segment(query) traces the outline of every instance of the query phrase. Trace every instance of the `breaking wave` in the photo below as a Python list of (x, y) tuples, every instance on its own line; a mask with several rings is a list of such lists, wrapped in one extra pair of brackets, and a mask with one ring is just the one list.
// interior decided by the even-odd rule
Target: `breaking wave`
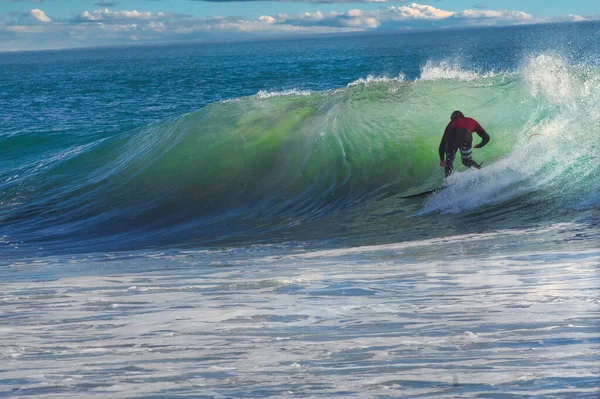
[[(92, 243), (115, 249), (189, 242), (212, 243), (234, 238), (279, 240), (339, 234), (342, 229), (360, 235), (386, 234), (380, 215), (414, 216), (393, 229), (410, 231), (443, 215), (501, 214), (509, 208), (513, 219), (541, 219), (566, 209), (587, 209), (599, 206), (600, 71), (597, 65), (571, 65), (558, 55), (542, 54), (526, 58), (518, 70), (509, 72), (479, 72), (462, 69), (448, 62), (426, 64), (417, 80), (371, 76), (348, 84), (346, 88), (320, 92), (299, 91), (260, 92), (253, 96), (213, 103), (197, 111), (113, 137), (84, 143), (51, 143), (30, 135), (0, 138), (8, 160), (14, 160), (17, 167), (2, 172), (0, 187), (5, 242), (24, 241), (44, 245), (86, 246)], [(456, 108), (477, 119), (493, 137), (489, 145), (475, 152), (475, 160), (489, 159), (482, 171), (460, 171), (444, 182), (438, 165), (437, 146), (449, 116)], [(445, 189), (425, 200), (400, 200), (396, 196), (444, 185)], [(26, 157), (19, 149), (28, 148)]]

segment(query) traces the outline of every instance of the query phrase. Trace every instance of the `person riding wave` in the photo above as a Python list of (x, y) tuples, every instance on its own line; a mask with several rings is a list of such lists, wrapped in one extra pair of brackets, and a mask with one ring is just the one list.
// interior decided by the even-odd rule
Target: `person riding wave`
[(457, 151), (460, 150), (462, 162), (466, 167), (470, 168), (474, 167), (480, 170), (481, 166), (471, 159), (472, 149), (472, 133), (475, 132), (481, 137), (482, 141), (473, 148), (482, 148), (489, 142), (490, 138), (489, 134), (484, 130), (478, 122), (471, 118), (465, 117), (461, 111), (454, 111), (451, 116), (451, 120), (444, 132), (439, 148), (440, 166), (445, 168), (445, 177), (449, 177), (453, 170), (453, 163)]

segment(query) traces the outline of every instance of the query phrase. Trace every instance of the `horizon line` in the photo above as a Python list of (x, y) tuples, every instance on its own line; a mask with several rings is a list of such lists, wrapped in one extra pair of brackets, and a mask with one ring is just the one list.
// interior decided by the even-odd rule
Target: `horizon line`
[(347, 32), (325, 33), (310, 33), (294, 35), (293, 34), (287, 35), (283, 34), (278, 36), (250, 38), (246, 39), (242, 38), (222, 39), (213, 40), (209, 39), (162, 41), (153, 41), (107, 45), (72, 47), (63, 47), (39, 49), (13, 50), (0, 50), (0, 55), (9, 54), (64, 51), (110, 49), (138, 47), (144, 47), (191, 44), (191, 45), (212, 44), (227, 44), (257, 42), (281, 41), (297, 39), (302, 40), (317, 38), (362, 36), (365, 35), (379, 35), (400, 34), (423, 33), (454, 31), (508, 29), (522, 27), (533, 27), (540, 26), (595, 23), (600, 23), (600, 20), (586, 20), (584, 21), (556, 21), (542, 22), (522, 23), (510, 25), (490, 26), (454, 26), (434, 28), (417, 28), (389, 30), (383, 29)]

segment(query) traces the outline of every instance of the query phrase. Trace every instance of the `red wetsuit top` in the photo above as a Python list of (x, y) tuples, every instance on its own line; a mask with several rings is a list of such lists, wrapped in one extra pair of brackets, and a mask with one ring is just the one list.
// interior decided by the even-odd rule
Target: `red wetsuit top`
[(467, 117), (461, 118), (460, 117), (450, 121), (445, 130), (439, 149), (440, 160), (444, 161), (444, 154), (447, 140), (449, 136), (456, 132), (467, 130), (471, 133), (475, 132), (482, 138), (482, 142), (475, 147), (480, 148), (484, 146), (489, 142), (490, 138), (487, 133), (476, 120)]

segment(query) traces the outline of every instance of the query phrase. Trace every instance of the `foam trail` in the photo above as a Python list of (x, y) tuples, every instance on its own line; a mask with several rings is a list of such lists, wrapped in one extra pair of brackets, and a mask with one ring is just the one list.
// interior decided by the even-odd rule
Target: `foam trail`
[[(457, 396), (473, 398), (503, 395), (541, 397), (549, 395), (588, 398), (597, 397), (598, 313), (597, 281), (600, 251), (565, 241), (574, 235), (573, 226), (558, 225), (526, 231), (501, 231), (485, 236), (461, 237), (371, 247), (356, 251), (351, 247), (327, 254), (307, 248), (261, 247), (224, 249), (217, 251), (176, 251), (120, 253), (109, 262), (104, 255), (71, 257), (68, 265), (59, 265), (62, 259), (46, 259), (42, 264), (14, 263), (9, 268), (27, 273), (12, 281), (4, 278), (0, 284), (3, 324), (0, 330), (0, 353), (3, 388), (17, 396), (42, 396), (46, 398), (130, 397), (204, 394), (216, 397), (295, 397), (299, 396), (330, 397), (342, 394), (346, 397)], [(47, 270), (58, 266), (68, 274), (48, 280)], [(87, 276), (86, 269), (100, 275)], [(444, 263), (435, 260), (444, 253)]]

